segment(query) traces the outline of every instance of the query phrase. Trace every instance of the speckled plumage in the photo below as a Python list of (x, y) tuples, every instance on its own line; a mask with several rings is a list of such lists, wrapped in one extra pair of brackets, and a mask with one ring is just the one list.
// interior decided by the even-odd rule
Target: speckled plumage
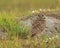
[(29, 15), (31, 16), (21, 18), (20, 23), (21, 21), (24, 22), (27, 27), (30, 28), (29, 33), (31, 36), (35, 36), (36, 34), (40, 34), (44, 29), (46, 25), (45, 18), (45, 16), (41, 14), (32, 14), (34, 15)]

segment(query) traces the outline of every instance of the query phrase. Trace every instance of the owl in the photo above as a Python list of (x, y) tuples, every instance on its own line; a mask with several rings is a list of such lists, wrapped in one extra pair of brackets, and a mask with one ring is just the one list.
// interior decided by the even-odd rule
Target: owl
[(31, 38), (32, 37), (38, 34), (40, 35), (43, 31), (45, 29), (46, 23), (45, 19), (45, 15), (38, 13), (37, 14), (33, 14), (28, 16), (26, 16), (20, 19), (20, 23), (22, 28), (21, 29), (21, 31), (24, 31), (22, 30), (24, 27), (25, 26), (26, 27), (28, 31), (27, 32), (30, 36), (31, 34)]

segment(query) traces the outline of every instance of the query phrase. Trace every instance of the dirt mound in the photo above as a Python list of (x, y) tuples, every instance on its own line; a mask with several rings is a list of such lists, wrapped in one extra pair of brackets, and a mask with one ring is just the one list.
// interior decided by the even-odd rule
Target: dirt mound
[[(59, 13), (53, 12), (52, 13), (50, 12), (48, 13), (42, 13), (46, 15), (45, 16), (41, 14), (34, 14), (26, 18), (22, 19), (24, 23), (26, 21), (27, 25), (26, 23), (26, 25), (31, 26), (31, 30), (30, 34), (32, 34), (32, 36), (36, 35), (37, 33), (40, 35), (42, 35), (38, 33), (41, 33), (42, 31), (42, 34), (45, 34), (45, 33), (49, 36), (53, 36), (58, 34), (59, 36), (60, 34), (60, 18)], [(29, 20), (27, 21), (25, 20)], [(31, 25), (29, 25), (29, 24), (30, 24)], [(45, 30), (45, 31), (44, 32), (44, 30)]]
[(60, 20), (53, 17), (47, 16), (46, 19), (46, 25), (45, 32), (49, 35), (47, 36), (59, 35), (60, 35)]
[(44, 14), (44, 15), (52, 17), (60, 20), (60, 12), (43, 12), (40, 14)]

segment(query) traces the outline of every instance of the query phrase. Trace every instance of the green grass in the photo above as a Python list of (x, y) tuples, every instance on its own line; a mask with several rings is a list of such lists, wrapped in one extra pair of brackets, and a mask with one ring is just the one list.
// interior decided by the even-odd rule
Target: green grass
[[(40, 8), (45, 9), (47, 9), (44, 11), (48, 11), (48, 9), (53, 9), (50, 11), (60, 11), (60, 0), (25, 0), (27, 1), (23, 0), (0, 0), (0, 29), (3, 30), (3, 31), (8, 33), (8, 34), (7, 38), (3, 39), (4, 40), (0, 39), (0, 48), (60, 48), (60, 37), (57, 35), (50, 37), (49, 37), (46, 35), (45, 35), (40, 38), (36, 37), (34, 38), (30, 38), (29, 34), (28, 36), (27, 34), (29, 30), (30, 29), (25, 26), (24, 27), (24, 23), (21, 27), (20, 25), (21, 25), (19, 22), (21, 17), (23, 16), (27, 16), (33, 13), (31, 13), (31, 12), (36, 9), (38, 9), (34, 12), (37, 13), (41, 12), (39, 10)], [(28, 37), (27, 36), (29, 37), (27, 39), (23, 39), (24, 37)], [(22, 27), (23, 27), (23, 29), (19, 28)]]
[[(30, 38), (29, 34), (27, 39), (22, 39), (25, 37), (26, 37), (29, 30), (26, 26), (24, 26), (24, 22), (22, 25), (23, 25), (24, 28), (23, 29), (19, 28), (22, 27), (20, 26), (21, 24), (19, 24), (20, 19), (21, 15), (20, 13), (20, 16), (15, 16), (18, 15), (12, 12), (12, 14), (6, 12), (2, 12), (1, 14), (0, 12), (0, 29), (3, 30), (3, 31), (8, 33), (8, 37), (3, 40), (0, 39), (0, 48), (30, 48), (28, 47), (33, 48), (59, 48), (60, 46), (60, 37), (57, 35), (50, 37), (49, 38), (46, 34), (40, 38), (36, 36), (35, 38)], [(27, 13), (30, 14), (31, 14), (31, 12)], [(26, 15), (25, 13), (24, 15)], [(22, 31), (21, 32), (21, 30), (22, 30)], [(23, 38), (21, 38), (21, 37), (22, 37)]]
[[(17, 14), (14, 13), (12, 14), (11, 13), (3, 12), (3, 13), (0, 13), (0, 28), (2, 31), (7, 32), (9, 36), (10, 35), (11, 36), (19, 34), (19, 36), (20, 36), (24, 34), (25, 37), (26, 36), (29, 29), (26, 26), (24, 26), (24, 23), (21, 24), (21, 22), (20, 22), (20, 17), (21, 17), (21, 15), (20, 16), (17, 16)], [(27, 15), (22, 13), (23, 15)], [(29, 13), (30, 13), (30, 12)], [(27, 14), (28, 15), (28, 14)]]

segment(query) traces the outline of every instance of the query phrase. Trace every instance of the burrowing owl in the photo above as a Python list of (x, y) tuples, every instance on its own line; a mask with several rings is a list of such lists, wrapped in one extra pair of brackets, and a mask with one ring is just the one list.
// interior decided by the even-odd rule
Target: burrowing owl
[(36, 36), (34, 35), (39, 34), (44, 30), (46, 24), (44, 23), (46, 23), (45, 20), (45, 16), (39, 13), (40, 14), (33, 14), (27, 17), (25, 17), (21, 18), (20, 23), (26, 24), (24, 25), (27, 26), (30, 30), (29, 29), (29, 34), (32, 36)]

